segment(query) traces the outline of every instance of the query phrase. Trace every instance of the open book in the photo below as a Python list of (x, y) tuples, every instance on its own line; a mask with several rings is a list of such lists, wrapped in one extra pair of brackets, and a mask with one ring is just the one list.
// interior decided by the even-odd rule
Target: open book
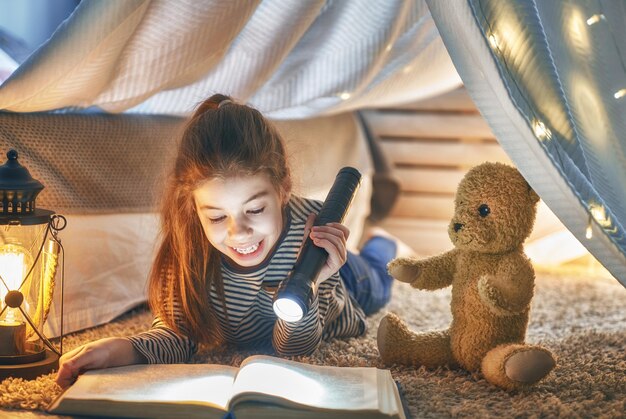
[(202, 364), (137, 365), (89, 371), (84, 374), (52, 404), (48, 412), (58, 414), (158, 418), (184, 417), (189, 418), (222, 418), (227, 411), (233, 413), (236, 418), (276, 418), (297, 416), (304, 418), (332, 417), (341, 418), (406, 418), (401, 397), (390, 371), (369, 367), (336, 367), (311, 365), (269, 356), (255, 355), (245, 359), (239, 368), (221, 365)]

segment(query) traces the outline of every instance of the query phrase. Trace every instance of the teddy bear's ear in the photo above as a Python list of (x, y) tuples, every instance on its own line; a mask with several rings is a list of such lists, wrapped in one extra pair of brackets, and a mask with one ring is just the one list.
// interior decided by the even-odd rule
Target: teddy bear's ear
[(535, 204), (540, 200), (540, 198), (538, 194), (528, 185), (528, 192), (532, 203)]

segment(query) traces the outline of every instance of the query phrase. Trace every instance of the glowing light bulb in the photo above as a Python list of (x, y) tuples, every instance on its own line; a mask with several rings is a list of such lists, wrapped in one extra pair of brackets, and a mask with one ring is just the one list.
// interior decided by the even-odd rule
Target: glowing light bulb
[(4, 302), (4, 299), (9, 290), (18, 290), (27, 272), (26, 272), (29, 256), (26, 249), (20, 246), (11, 244), (0, 247), (0, 277), (3, 279), (0, 282), (0, 301)]
[(288, 298), (280, 298), (274, 302), (273, 306), (276, 313), (280, 318), (288, 322), (295, 322), (300, 320), (303, 316), (303, 311), (301, 306), (296, 302)]
[(602, 206), (592, 206), (591, 209), (591, 213), (594, 218), (595, 219), (601, 224), (606, 223), (607, 220), (605, 212)]
[(586, 20), (587, 25), (591, 26), (592, 25), (601, 21), (602, 20), (606, 20), (605, 16), (602, 14), (595, 14)]
[[(25, 330), (23, 324), (23, 319), (19, 310), (14, 306), (5, 307), (7, 294), (11, 291), (19, 291), (23, 281), (31, 261), (30, 255), (24, 247), (13, 244), (6, 244), (0, 247), (0, 310), (5, 309), (0, 322), (0, 340), (6, 340), (0, 346), (0, 354), (14, 354), (21, 353), (25, 339)], [(21, 302), (20, 307), (28, 311), (29, 307), (25, 300)], [(18, 346), (11, 346), (14, 344)]]
[(607, 215), (605, 207), (603, 205), (596, 203), (592, 203), (589, 205), (590, 215), (598, 224), (604, 228), (610, 228), (612, 224), (609, 216)]
[(342, 92), (339, 96), (342, 100), (346, 100), (350, 98), (351, 96), (352, 95), (348, 92)]
[(619, 99), (625, 96), (626, 96), (626, 88), (624, 88), (614, 93), (614, 97), (615, 99)]
[(591, 223), (589, 223), (586, 229), (585, 237), (588, 239), (591, 239), (593, 236), (592, 228)]
[(536, 119), (533, 123), (533, 130), (536, 137), (540, 140), (550, 139), (552, 135), (550, 130), (546, 127), (544, 123)]

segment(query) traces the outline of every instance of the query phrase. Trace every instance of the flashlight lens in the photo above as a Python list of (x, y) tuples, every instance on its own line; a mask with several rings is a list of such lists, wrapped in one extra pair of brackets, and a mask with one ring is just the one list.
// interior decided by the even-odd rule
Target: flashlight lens
[(295, 322), (300, 320), (303, 316), (303, 311), (300, 305), (295, 301), (289, 298), (279, 298), (273, 303), (274, 310), (278, 317), (288, 322)]

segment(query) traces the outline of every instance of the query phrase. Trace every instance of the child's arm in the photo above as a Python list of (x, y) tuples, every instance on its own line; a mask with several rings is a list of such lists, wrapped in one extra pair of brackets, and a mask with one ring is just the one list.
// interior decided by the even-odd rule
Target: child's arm
[(287, 322), (278, 318), (273, 329), (272, 344), (277, 353), (284, 356), (293, 356), (310, 354), (316, 350), (321, 342), (322, 334), (322, 324), (320, 320), (318, 298), (315, 297), (306, 316), (297, 322)]
[(324, 249), (328, 252), (328, 257), (325, 264), (322, 268), (317, 279), (318, 285), (338, 272), (347, 259), (347, 240), (349, 236), (349, 229), (341, 223), (330, 223), (323, 226), (314, 226), (311, 230), (310, 237), (315, 245)]
[[(178, 334), (166, 325), (160, 318), (156, 317), (153, 322), (150, 330), (127, 338), (131, 343), (136, 351), (145, 358), (145, 362), (153, 364), (160, 363), (186, 363), (197, 350), (197, 346), (195, 342), (185, 335)], [(182, 316), (175, 313), (173, 318), (179, 318)]]
[(338, 271), (347, 259), (346, 241), (349, 235), (349, 229), (340, 223), (329, 223), (323, 226), (316, 226), (311, 228), (316, 215), (311, 214), (306, 223), (304, 236), (309, 235), (315, 245), (324, 249), (328, 252), (328, 257), (317, 278), (316, 294), (307, 314), (301, 321), (291, 323), (278, 319), (274, 327), (272, 342), (275, 350), (282, 355), (300, 355), (309, 354), (315, 351), (321, 342), (324, 325), (338, 317), (344, 309), (346, 302), (346, 297), (343, 292), (336, 292), (340, 279)]
[(134, 348), (130, 341), (124, 338), (105, 338), (87, 344), (77, 348), (63, 355), (59, 361), (59, 369), (56, 380), (57, 384), (63, 388), (69, 387), (75, 380), (79, 374), (87, 370), (105, 368), (141, 363), (146, 361)]
[(288, 323), (278, 319), (274, 328), (273, 345), (278, 354), (291, 356), (309, 354), (317, 349), (322, 339), (334, 337), (347, 337), (360, 336), (366, 332), (365, 314), (352, 300), (339, 275), (335, 274), (320, 285), (319, 289), (307, 316), (298, 323)]
[(185, 363), (197, 349), (196, 344), (186, 336), (179, 335), (165, 325), (160, 319), (156, 318), (150, 330), (131, 337), (119, 338), (107, 338), (92, 342), (71, 351), (61, 357), (56, 381), (63, 388), (67, 387), (73, 383), (78, 375), (88, 370), (142, 363)]

